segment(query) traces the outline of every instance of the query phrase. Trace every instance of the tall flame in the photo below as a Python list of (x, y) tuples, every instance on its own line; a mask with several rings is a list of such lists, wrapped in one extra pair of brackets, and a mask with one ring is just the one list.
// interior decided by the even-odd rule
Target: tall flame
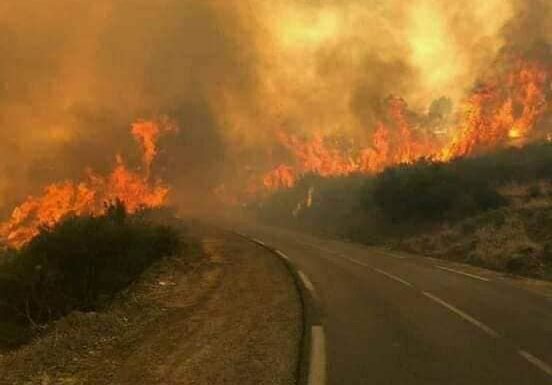
[(380, 122), (374, 132), (371, 145), (353, 150), (349, 148), (338, 148), (333, 141), (320, 135), (309, 141), (301, 140), (293, 136), (286, 135), (283, 131), (279, 133), (279, 141), (293, 154), (296, 166), (292, 167), (281, 164), (264, 176), (264, 185), (270, 190), (283, 187), (290, 187), (294, 185), (298, 176), (307, 173), (312, 173), (324, 176), (342, 176), (357, 173), (376, 173), (393, 164), (406, 163), (411, 163), (438, 150), (436, 136), (416, 130), (407, 117), (407, 105), (403, 99), (396, 97), (389, 97), (387, 101), (388, 123)]
[(500, 83), (501, 79), (492, 81), (473, 93), (465, 102), (463, 108), (463, 120), (460, 125), (457, 135), (441, 154), (441, 159), (446, 160), (455, 157), (464, 156), (498, 147), (510, 139), (529, 139), (537, 122), (543, 115), (547, 107), (547, 101), (545, 92), (549, 74), (540, 64), (519, 61), (515, 69), (507, 76), (506, 85)]
[(420, 120), (410, 118), (406, 103), (402, 98), (390, 97), (387, 101), (387, 118), (378, 123), (372, 135), (371, 142), (357, 149), (353, 148), (341, 149), (333, 144), (331, 139), (316, 133), (311, 140), (300, 139), (280, 131), (279, 140), (292, 156), (292, 164), (280, 164), (263, 176), (263, 184), (269, 190), (293, 186), (299, 176), (309, 172), (325, 176), (340, 176), (355, 173), (376, 173), (392, 165), (410, 163), (422, 158), (444, 161), (487, 151), (510, 144), (515, 144), (513, 140), (525, 142), (536, 136), (535, 127), (549, 107), (546, 90), (550, 85), (550, 69), (538, 63), (519, 60), (504, 77), (496, 77), (488, 81), (477, 89), (464, 101), (456, 119), (456, 128), (451, 136), (445, 137), (423, 126)]
[(176, 127), (167, 119), (164, 119), (162, 124), (151, 121), (139, 121), (132, 124), (131, 131), (137, 141), (139, 141), (143, 148), (143, 161), (148, 177), (151, 170), (151, 166), (153, 161), (157, 155), (157, 142), (161, 133), (169, 131), (176, 131)]
[(9, 246), (16, 248), (21, 248), (39, 233), (41, 227), (54, 225), (68, 215), (82, 215), (86, 214), (99, 215), (105, 211), (105, 203), (118, 200), (124, 203), (128, 211), (132, 213), (143, 207), (153, 208), (161, 206), (165, 203), (170, 189), (160, 182), (151, 180), (150, 169), (156, 154), (156, 142), (161, 133), (172, 128), (164, 123), (149, 121), (141, 121), (132, 125), (132, 132), (138, 141), (142, 144), (144, 152), (143, 159), (144, 171), (140, 173), (128, 169), (120, 155), (116, 156), (116, 163), (110, 175), (103, 176), (95, 173), (89, 169), (81, 182), (67, 181), (52, 184), (44, 188), (43, 195), (36, 197), (30, 196), (21, 205), (14, 209), (10, 218), (5, 222), (0, 224), (0, 238)]

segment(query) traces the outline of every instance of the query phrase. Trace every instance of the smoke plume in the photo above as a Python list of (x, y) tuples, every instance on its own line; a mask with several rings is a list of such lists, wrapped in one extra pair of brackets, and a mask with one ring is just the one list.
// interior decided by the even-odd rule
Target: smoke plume
[(161, 138), (158, 157), (151, 171), (171, 183), (173, 202), (193, 206), (217, 195), (242, 190), (269, 169), (291, 155), (277, 139), (280, 131), (306, 138), (321, 134), (346, 144), (370, 141), (380, 121), (385, 121), (388, 96), (400, 97), (408, 103), (408, 113), (421, 119), (447, 121), (465, 95), (495, 68), (505, 66), (514, 55), (527, 55), (550, 61), (551, 27), (549, 1), (469, 0), (458, 4), (448, 1), (283, 0), (279, 1), (251, 0), (106, 0), (84, 1), (62, 0), (5, 0), (0, 3), (0, 213), (5, 213), (28, 194), (37, 194), (45, 184), (80, 176), (88, 166), (101, 172), (112, 166), (116, 155), (121, 153), (139, 168), (142, 154), (128, 129), (136, 120), (170, 118), (180, 129)]

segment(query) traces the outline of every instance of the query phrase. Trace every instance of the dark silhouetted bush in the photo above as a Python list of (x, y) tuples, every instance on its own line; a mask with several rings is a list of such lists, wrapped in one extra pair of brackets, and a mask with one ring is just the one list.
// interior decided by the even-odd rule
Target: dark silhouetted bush
[[(430, 230), (443, 221), (451, 223), (506, 205), (508, 201), (497, 191), (499, 187), (513, 183), (538, 186), (543, 181), (552, 180), (552, 143), (533, 143), (522, 148), (509, 148), (476, 157), (460, 158), (444, 163), (421, 160), (411, 165), (401, 165), (387, 169), (378, 175), (355, 175), (332, 177), (323, 177), (315, 175), (304, 175), (293, 188), (280, 190), (258, 203), (254, 208), (260, 218), (269, 222), (325, 234), (372, 243), (384, 242)], [(546, 193), (535, 188), (529, 194), (538, 198)], [(310, 208), (305, 205), (310, 190), (312, 199)], [(476, 227), (481, 224), (473, 223)]]
[(147, 215), (128, 215), (124, 207), (120, 202), (108, 207), (105, 215), (94, 217), (90, 216), (70, 217), (51, 228), (43, 228), (38, 236), (20, 251), (7, 254), (0, 263), (0, 320), (9, 318), (19, 324), (23, 323), (39, 325), (60, 317), (73, 310), (93, 310), (127, 286), (155, 261), (161, 258), (178, 252), (180, 247), (180, 237), (176, 230), (168, 226), (155, 224), (147, 219)]
[(304, 229), (308, 228), (322, 233), (345, 236), (359, 227), (355, 222), (361, 209), (362, 198), (361, 191), (366, 182), (366, 176), (358, 174), (346, 176), (330, 177), (322, 177), (317, 175), (309, 174), (301, 178), (293, 188), (280, 190), (274, 193), (268, 198), (255, 207), (256, 213), (262, 219), (268, 222), (280, 224), (286, 226), (298, 226)]
[(424, 222), (460, 219), (478, 212), (498, 208), (506, 203), (505, 199), (496, 191), (488, 181), (481, 178), (473, 178), (461, 172), (452, 164), (447, 164), (423, 160), (411, 165), (401, 165), (385, 170), (376, 179), (372, 194), (374, 202), (387, 218), (393, 222), (404, 221)]

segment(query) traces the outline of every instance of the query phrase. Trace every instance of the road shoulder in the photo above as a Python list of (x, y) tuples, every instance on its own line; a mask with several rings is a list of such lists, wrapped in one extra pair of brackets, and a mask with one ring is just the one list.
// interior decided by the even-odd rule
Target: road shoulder
[(302, 327), (301, 302), (292, 278), (282, 263), (267, 251), (255, 247), (248, 241), (211, 229), (200, 233), (202, 253), (193, 259), (177, 257), (165, 261), (153, 269), (109, 309), (96, 313), (75, 313), (51, 326), (44, 336), (16, 352), (0, 355), (0, 383), (83, 384), (295, 384)]

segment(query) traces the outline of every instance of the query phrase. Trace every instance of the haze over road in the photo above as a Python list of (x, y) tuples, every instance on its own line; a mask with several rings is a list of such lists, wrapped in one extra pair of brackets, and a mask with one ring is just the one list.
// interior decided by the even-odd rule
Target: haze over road
[(552, 383), (552, 302), (550, 298), (527, 290), (496, 274), (474, 274), (471, 268), (462, 269), (447, 262), (383, 252), (360, 245), (345, 242), (324, 240), (280, 229), (251, 225), (238, 227), (240, 231), (259, 239), (288, 256), (294, 266), (302, 272), (312, 283), (322, 310), (326, 339), (328, 363), (328, 384), (398, 384), (490, 384), (535, 385)]

